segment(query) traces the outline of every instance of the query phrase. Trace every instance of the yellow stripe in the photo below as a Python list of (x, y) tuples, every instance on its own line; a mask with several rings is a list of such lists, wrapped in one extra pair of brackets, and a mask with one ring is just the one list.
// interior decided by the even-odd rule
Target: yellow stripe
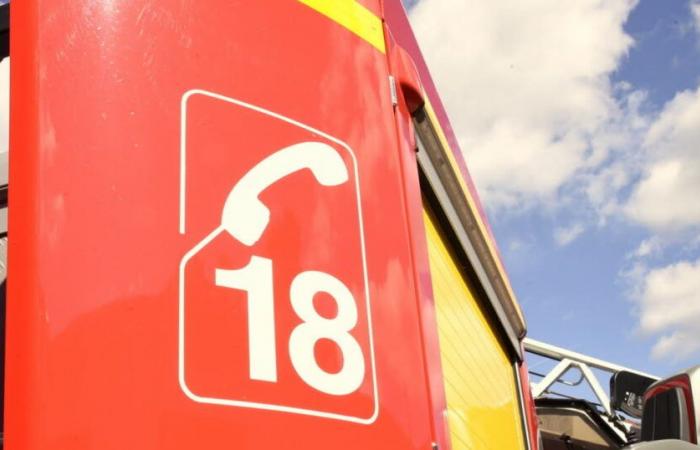
[(447, 149), (446, 153), (452, 169), (457, 176), (470, 208), (474, 213), (480, 231), (485, 238), (487, 245), (507, 290), (512, 300), (520, 320), (524, 324), (524, 317), (518, 304), (513, 290), (498, 253), (495, 248), (491, 236), (486, 227), (483, 221), (471, 192), (463, 178), (462, 173), (454, 157), (453, 151), (450, 147), (433, 109), (429, 102), (426, 99), (425, 109), (443, 147)]
[(352, 32), (372, 45), (384, 54), (386, 52), (384, 36), (382, 24), (382, 20), (365, 7), (355, 0), (298, 0), (302, 3), (317, 11)]

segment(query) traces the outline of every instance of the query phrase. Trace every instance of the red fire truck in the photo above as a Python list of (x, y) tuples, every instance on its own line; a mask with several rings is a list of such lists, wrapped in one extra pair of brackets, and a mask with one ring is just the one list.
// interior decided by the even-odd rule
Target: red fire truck
[[(700, 425), (700, 365), (663, 379), (596, 358), (526, 338), (524, 345), (531, 363), (532, 393), (535, 399), (542, 450), (697, 450)], [(609, 390), (604, 388), (600, 380), (607, 378)]]
[(249, 2), (173, 0), (16, 0), (1, 8), (3, 47), (10, 36), (10, 106), (9, 182), (3, 179), (3, 207), (11, 206), (3, 243), (8, 243), (4, 410), (4, 441), (9, 450), (158, 449), (327, 449), (536, 449), (536, 425), (522, 349), (525, 325), (450, 125), (399, 0), (282, 0)]
[[(283, 0), (248, 2), (176, 0), (17, 0), (0, 2), (0, 94), (10, 94), (9, 152), (0, 145), (0, 310), (3, 320), (4, 444), (9, 450), (168, 449), (495, 449), (618, 449), (639, 439), (618, 411), (642, 418), (639, 449), (683, 449), (698, 442), (698, 368), (662, 381), (605, 362), (534, 341), (525, 341), (525, 324), (444, 109), (398, 0)], [(571, 368), (579, 370), (601, 402), (553, 397), (552, 385), (572, 383), (562, 377)], [(523, 344), (529, 352), (559, 361), (531, 390)], [(588, 367), (614, 372), (611, 403)], [(9, 126), (0, 122), (0, 141)]]

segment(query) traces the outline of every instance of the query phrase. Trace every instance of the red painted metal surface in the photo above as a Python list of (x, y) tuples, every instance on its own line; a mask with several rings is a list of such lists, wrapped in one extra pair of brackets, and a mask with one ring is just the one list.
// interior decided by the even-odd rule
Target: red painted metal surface
[[(419, 182), (415, 135), (410, 106), (421, 102), (415, 97), (420, 81), (419, 75), (410, 71), (416, 67), (404, 50), (399, 47), (393, 39), (391, 32), (387, 30), (387, 39), (389, 48), (391, 71), (399, 79), (398, 102), (396, 110), (397, 135), (401, 148), (400, 154), (403, 183), (405, 187), (404, 198), (410, 238), (410, 249), (414, 262), (414, 275), (418, 282), (415, 286), (422, 329), (423, 352), (425, 356), (425, 370), (432, 407), (432, 426), (436, 444), (441, 449), (449, 450), (451, 445), (446, 414), (445, 382), (443, 376), (441, 364), (440, 347), (427, 244), (423, 214), (423, 207), (421, 187)], [(409, 83), (400, 83), (401, 78)], [(402, 60), (397, 61), (397, 54)], [(406, 94), (413, 97), (409, 99)]]
[(425, 105), (425, 100), (423, 96), (424, 91), (421, 84), (419, 75), (411, 56), (404, 49), (398, 45), (393, 45), (391, 52), (392, 71), (397, 79), (397, 83), (401, 92), (408, 111), (412, 114), (416, 112)]
[[(424, 344), (435, 346), (434, 331), (420, 329), (431, 320), (431, 310), (418, 300), (428, 287), (426, 255), (414, 252), (423, 236), (414, 156), (407, 151), (405, 130), (398, 131), (389, 93), (387, 57), (351, 32), (299, 2), (160, 1), (28, 0), (13, 3), (10, 231), (7, 341), (6, 448), (13, 450), (61, 449), (324, 448), (429, 449), (433, 441), (444, 442), (439, 399), (431, 398)], [(278, 152), (304, 142), (314, 142), (348, 177), (319, 175), (303, 158), (291, 158), (284, 171), (243, 183), (245, 176)], [(266, 318), (266, 292), (251, 293), (250, 279), (270, 279), (275, 336), (251, 337), (251, 304)], [(358, 347), (363, 369), (348, 376), (339, 392), (325, 386), (322, 378), (340, 373)], [(258, 220), (257, 231), (235, 229), (237, 223), (253, 223), (256, 206), (226, 208), (231, 196), (267, 206), (270, 221)], [(299, 275), (310, 271), (324, 272), (327, 292), (311, 300)], [(216, 272), (243, 268), (257, 256), (269, 264), (248, 277)], [(253, 346), (274, 359), (253, 369), (248, 354)], [(298, 329), (310, 321), (317, 325), (310, 337)], [(250, 188), (245, 196), (232, 193), (242, 183)], [(341, 331), (325, 323), (343, 317)], [(202, 91), (182, 101), (193, 88)], [(206, 241), (221, 226), (224, 231)]]
[[(528, 433), (529, 439), (529, 450), (543, 450), (539, 448), (539, 427), (536, 410), (536, 407), (529, 380), (529, 373), (527, 364), (525, 359), (518, 364), (520, 387), (524, 403), (523, 406), (525, 416), (524, 418)], [(525, 351), (523, 347), (522, 351), (524, 355)]]

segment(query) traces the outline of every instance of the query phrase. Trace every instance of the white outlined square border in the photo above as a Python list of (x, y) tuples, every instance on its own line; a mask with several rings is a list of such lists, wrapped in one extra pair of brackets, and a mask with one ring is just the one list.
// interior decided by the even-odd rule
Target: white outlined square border
[(188, 261), (217, 236), (221, 229), (216, 229), (185, 254), (179, 263), (178, 304), (179, 309), (178, 332), (178, 374), (179, 386), (186, 396), (195, 402), (209, 404), (276, 411), (351, 422), (367, 425), (372, 424), (377, 419), (379, 411), (378, 390), (373, 335), (368, 275), (358, 166), (356, 156), (352, 149), (344, 142), (319, 130), (264, 108), (202, 89), (191, 89), (184, 93), (181, 99), (180, 110), (180, 172), (179, 195), (179, 234), (185, 234), (186, 156), (187, 102), (193, 95), (200, 95), (233, 104), (269, 116), (318, 135), (337, 144), (348, 152), (352, 159), (355, 178), (357, 207), (361, 249), (369, 342), (370, 360), (373, 391), (373, 413), (366, 418), (281, 405), (217, 398), (197, 395), (188, 387), (185, 378), (185, 286), (184, 271)]

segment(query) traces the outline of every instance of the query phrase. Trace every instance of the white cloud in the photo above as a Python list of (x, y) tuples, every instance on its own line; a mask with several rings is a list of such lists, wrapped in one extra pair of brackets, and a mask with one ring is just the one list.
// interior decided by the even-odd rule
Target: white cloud
[(510, 241), (509, 242), (507, 247), (509, 251), (513, 253), (525, 251), (529, 250), (532, 247), (533, 243), (524, 240), (519, 238), (515, 238)]
[(652, 357), (659, 358), (680, 360), (700, 350), (700, 259), (693, 261), (683, 261), (664, 267), (651, 270), (646, 274), (638, 301), (640, 309), (640, 329), (644, 334), (660, 336), (652, 349)]
[(660, 251), (662, 245), (658, 237), (655, 236), (650, 238), (643, 240), (638, 247), (630, 256), (638, 258), (644, 258), (657, 253)]
[(700, 88), (694, 91), (684, 91), (678, 94), (666, 105), (656, 121), (652, 124), (645, 138), (644, 147), (647, 157), (643, 170), (643, 178), (636, 186), (625, 207), (625, 211), (631, 218), (652, 229), (663, 233), (696, 228), (700, 225), (700, 201), (698, 196), (700, 189)]
[[(579, 237), (596, 219), (601, 227), (612, 218), (642, 225), (650, 234), (625, 260), (633, 267), (620, 273), (633, 287), (630, 294), (635, 299), (642, 332), (659, 337), (651, 353), (657, 358), (674, 351), (673, 358), (682, 358), (700, 348), (700, 280), (700, 260), (696, 261), (700, 224), (700, 90), (681, 92), (657, 114), (651, 114), (646, 93), (623, 81), (612, 85), (610, 78), (634, 43), (622, 28), (636, 0), (580, 0), (572, 3), (558, 0), (502, 0), (491, 2), (472, 0), (421, 0), (411, 12), (411, 21), (483, 201), (492, 212), (522, 211), (534, 206), (566, 210), (574, 224), (553, 229), (553, 237), (558, 246), (566, 246)], [(668, 248), (679, 248), (684, 247), (672, 263), (667, 258), (664, 267), (649, 269), (661, 257), (669, 257)], [(700, 37), (700, 0), (692, 0), (689, 4)]]
[(585, 229), (581, 224), (575, 224), (569, 227), (555, 229), (554, 234), (554, 239), (557, 244), (561, 247), (565, 246), (571, 243), (581, 235)]
[(700, 1), (696, 0), (692, 0), (690, 4), (691, 13), (693, 17), (696, 32), (700, 35)]
[(468, 163), (486, 203), (491, 208), (552, 200), (577, 171), (596, 165), (605, 159), (613, 142), (610, 125), (622, 119), (624, 106), (615, 101), (609, 75), (616, 69), (632, 43), (621, 27), (636, 1), (631, 0), (562, 2), (558, 0), (505, 1), (487, 2), (472, 0), (423, 0), (412, 10), (411, 19), (423, 51), (452, 121)]
[[(658, 337), (651, 351), (652, 358), (681, 360), (697, 354), (700, 349), (700, 259), (696, 259), (700, 239), (700, 129), (700, 88), (694, 91), (682, 91), (666, 104), (647, 132), (641, 149), (643, 156), (640, 181), (633, 187), (631, 196), (622, 208), (629, 218), (647, 227), (653, 232), (652, 237), (642, 242), (634, 254), (637, 270), (623, 275), (636, 288), (631, 291), (637, 305), (640, 331)], [(650, 271), (644, 261), (658, 256), (661, 251), (673, 247), (681, 254), (696, 256), (675, 256), (677, 262)]]

